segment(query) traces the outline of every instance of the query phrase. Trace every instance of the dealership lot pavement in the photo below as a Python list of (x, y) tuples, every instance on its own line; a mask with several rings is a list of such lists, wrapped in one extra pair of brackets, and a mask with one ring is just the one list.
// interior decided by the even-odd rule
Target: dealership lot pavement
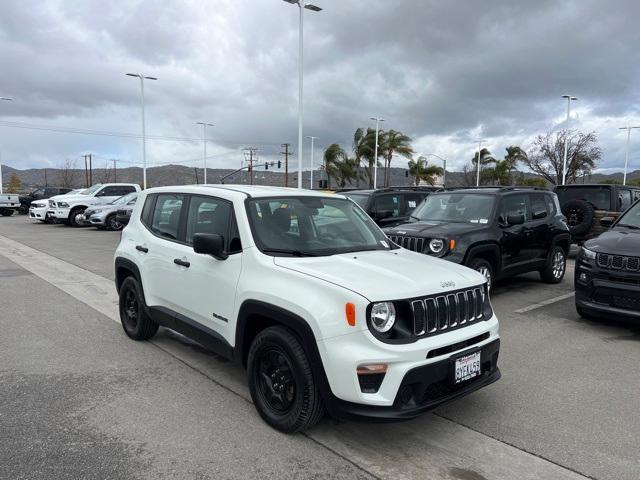
[(640, 377), (640, 328), (628, 325), (586, 321), (577, 316), (573, 307), (571, 269), (562, 285), (551, 286), (538, 283), (536, 275), (527, 275), (498, 286), (491, 298), (501, 321), (502, 346), (500, 364), (504, 377), (496, 384), (413, 421), (398, 424), (370, 425), (349, 422), (336, 425), (328, 419), (306, 435), (284, 436), (264, 425), (250, 403), (243, 371), (164, 328), (152, 342), (135, 343), (127, 339), (115, 320), (115, 294), (111, 259), (120, 234), (29, 223), (25, 217), (0, 218), (0, 329), (0, 430), (5, 438), (0, 444), (2, 478), (259, 478), (444, 478), (459, 479), (564, 478), (633, 479), (640, 468), (637, 440), (640, 435), (640, 417), (637, 412)]

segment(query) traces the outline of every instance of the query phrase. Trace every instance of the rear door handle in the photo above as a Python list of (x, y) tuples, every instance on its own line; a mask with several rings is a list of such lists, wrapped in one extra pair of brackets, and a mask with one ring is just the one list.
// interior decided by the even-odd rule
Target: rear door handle
[(141, 245), (136, 245), (135, 249), (143, 253), (148, 253), (148, 248), (145, 247)]
[(182, 266), (187, 268), (190, 267), (190, 262), (180, 259), (177, 258), (173, 260), (175, 264)]

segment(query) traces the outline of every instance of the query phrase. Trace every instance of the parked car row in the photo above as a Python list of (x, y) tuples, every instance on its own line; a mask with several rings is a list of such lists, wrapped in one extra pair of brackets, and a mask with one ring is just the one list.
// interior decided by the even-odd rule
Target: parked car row
[[(256, 186), (191, 186), (152, 188), (143, 192), (135, 184), (107, 184), (31, 202), (30, 218), (117, 230), (127, 223), (114, 258), (121, 322), (126, 335), (135, 340), (149, 340), (162, 324), (194, 339), (203, 345), (246, 366), (252, 401), (265, 422), (282, 431), (293, 432), (311, 428), (325, 411), (338, 418), (407, 419), (500, 379), (498, 322), (491, 307), (490, 291), (496, 280), (536, 270), (544, 282), (557, 284), (563, 280), (572, 238), (558, 195), (550, 190), (530, 187), (500, 187), (459, 189), (399, 188), (343, 192), (335, 194)], [(609, 229), (596, 238), (585, 240), (575, 262), (576, 311), (584, 317), (605, 315), (640, 319), (640, 200), (624, 212), (600, 218), (599, 228)], [(584, 202), (592, 187), (573, 197)]]

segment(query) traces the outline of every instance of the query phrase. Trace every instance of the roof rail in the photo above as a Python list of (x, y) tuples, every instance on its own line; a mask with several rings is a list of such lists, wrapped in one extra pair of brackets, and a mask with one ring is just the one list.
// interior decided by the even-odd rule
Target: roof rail
[(551, 189), (545, 187), (533, 186), (465, 186), (461, 187), (452, 187), (442, 188), (438, 191), (465, 190), (485, 190), (507, 191), (528, 190), (551, 191)]

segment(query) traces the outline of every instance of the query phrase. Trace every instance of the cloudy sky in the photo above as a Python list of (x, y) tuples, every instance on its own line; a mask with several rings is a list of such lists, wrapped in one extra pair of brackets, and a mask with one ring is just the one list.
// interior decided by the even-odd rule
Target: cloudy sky
[[(320, 148), (334, 142), (348, 145), (356, 127), (373, 125), (370, 116), (384, 117), (384, 127), (398, 129), (413, 137), (415, 150), (448, 158), (451, 169), (459, 169), (473, 156), (475, 138), (483, 137), (488, 148), (499, 156), (510, 143), (527, 147), (536, 134), (565, 127), (566, 103), (560, 96), (567, 92), (580, 98), (572, 107), (571, 127), (596, 131), (605, 154), (601, 167), (607, 171), (623, 167), (626, 134), (617, 128), (631, 123), (639, 125), (640, 69), (640, 1), (569, 1), (313, 0), (325, 10), (305, 13), (305, 135), (317, 135)], [(12, 102), (0, 102), (0, 149), (3, 163), (18, 168), (56, 166), (91, 151), (100, 161), (117, 157), (125, 165), (141, 163), (139, 82), (123, 74), (137, 71), (160, 79), (146, 84), (148, 135), (148, 164), (173, 163), (200, 165), (203, 143), (191, 140), (203, 136), (197, 121), (214, 122), (209, 141), (209, 167), (239, 166), (245, 146), (257, 146), (261, 158), (275, 158), (286, 141), (297, 151), (297, 70), (298, 8), (279, 0), (251, 0), (149, 1), (18, 0), (4, 2), (0, 19), (1, 96), (14, 97)], [(631, 134), (631, 167), (640, 169), (640, 132)], [(131, 135), (87, 135), (87, 130)], [(406, 166), (406, 160), (395, 159), (394, 166)]]

